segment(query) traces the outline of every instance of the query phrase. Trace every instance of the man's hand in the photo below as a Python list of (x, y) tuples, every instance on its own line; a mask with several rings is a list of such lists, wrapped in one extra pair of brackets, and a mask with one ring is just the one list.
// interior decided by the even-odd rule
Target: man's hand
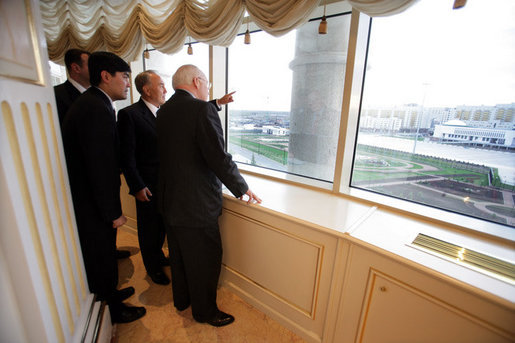
[(113, 221), (113, 228), (117, 228), (123, 225), (127, 222), (127, 218), (123, 215), (120, 216), (120, 217), (114, 220)]
[(246, 193), (239, 198), (240, 200), (245, 201), (244, 198), (245, 195), (247, 195), (249, 199), (247, 200), (247, 204), (253, 203), (258, 202), (256, 203), (261, 203), (262, 201), (258, 196), (249, 189)]
[(229, 93), (225, 95), (219, 99), (217, 101), (218, 105), (221, 106), (229, 103), (234, 101), (232, 96), (236, 91)]
[(143, 202), (147, 202), (150, 201), (150, 197), (152, 197), (152, 192), (151, 194), (150, 190), (146, 187), (142, 189), (135, 194), (136, 199)]

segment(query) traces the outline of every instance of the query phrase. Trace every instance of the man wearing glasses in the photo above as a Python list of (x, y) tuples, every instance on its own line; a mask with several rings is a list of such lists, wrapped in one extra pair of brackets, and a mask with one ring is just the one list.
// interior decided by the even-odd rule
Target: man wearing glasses
[(222, 209), (222, 182), (237, 197), (241, 199), (246, 195), (248, 203), (260, 203), (261, 199), (252, 192), (238, 170), (230, 155), (224, 149), (223, 131), (216, 107), (208, 101), (210, 85), (204, 73), (194, 65), (184, 65), (173, 75), (172, 84), (175, 94), (159, 109), (157, 117), (158, 148), (160, 163), (158, 190), (158, 208), (163, 215), (169, 243), (174, 305), (180, 312), (191, 306), (194, 320), (216, 326), (224, 326), (233, 322), (235, 317), (219, 310), (216, 301), (216, 293), (222, 258), (222, 246), (218, 224), (218, 219)]

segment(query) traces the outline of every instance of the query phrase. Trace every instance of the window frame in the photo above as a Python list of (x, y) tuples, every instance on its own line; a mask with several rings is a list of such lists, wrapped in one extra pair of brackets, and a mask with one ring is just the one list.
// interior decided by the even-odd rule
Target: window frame
[[(259, 166), (253, 166), (246, 163), (236, 161), (239, 169), (254, 175), (258, 175), (278, 180), (282, 180), (313, 188), (318, 188), (327, 191), (335, 192), (334, 184), (340, 172), (338, 166), (339, 147), (341, 143), (341, 131), (338, 135), (335, 169), (333, 175), (333, 181), (328, 181), (305, 175), (302, 175)], [(338, 2), (327, 6), (329, 14), (325, 15), (327, 19), (346, 15), (351, 15), (351, 27), (352, 25), (352, 18), (353, 12), (349, 6)], [(229, 124), (229, 104), (223, 112), (224, 133), (225, 147), (227, 152), (230, 139), (228, 134)], [(229, 75), (229, 51), (230, 47), (227, 47), (225, 57), (225, 93), (229, 92), (229, 87), (228, 83)], [(245, 18), (239, 33), (236, 39), (242, 39), (247, 29), (247, 22), (248, 18)], [(313, 17), (307, 22), (310, 22), (322, 20), (322, 8), (318, 8)], [(250, 34), (263, 31), (254, 24), (250, 22), (249, 29)], [(347, 76), (345, 76), (342, 92), (345, 94), (345, 82), (347, 82)], [(342, 111), (340, 120), (343, 120)]]
[[(359, 117), (361, 109), (365, 78), (365, 68), (367, 61), (369, 46), (369, 41), (372, 24), (372, 18), (359, 12), (359, 18), (355, 18), (359, 23), (359, 28), (356, 33), (352, 31), (353, 25), (351, 21), (351, 37), (356, 39), (355, 59), (352, 60), (353, 74), (352, 85), (346, 83), (344, 87), (350, 86), (343, 91), (349, 91), (350, 103), (347, 107), (349, 122), (345, 144), (348, 148), (345, 152), (341, 179), (343, 181), (338, 191), (343, 194), (381, 206), (385, 208), (434, 222), (449, 224), (454, 228), (465, 231), (484, 234), (515, 241), (515, 230), (507, 225), (488, 221), (451, 211), (409, 201), (350, 186), (359, 129)], [(351, 59), (349, 46), (348, 62)], [(343, 108), (347, 108), (344, 103)]]
[[(364, 82), (364, 71), (367, 60), (369, 36), (372, 23), (372, 18), (353, 9), (351, 13), (351, 19), (348, 50), (347, 55), (339, 133), (333, 182), (327, 182), (287, 173), (241, 163), (237, 163), (240, 170), (244, 173), (293, 184), (330, 193), (336, 196), (349, 198), (358, 202), (363, 202), (407, 216), (444, 225), (450, 229), (476, 235), (515, 242), (515, 230), (507, 225), (491, 222), (457, 213), (424, 205), (401, 199), (395, 198), (350, 186), (356, 146), (356, 141), (359, 128), (359, 120)], [(228, 48), (226, 48), (225, 65), (225, 91), (228, 89)], [(228, 127), (228, 108), (224, 112), (225, 129)], [(227, 143), (229, 138), (227, 129), (224, 135)]]

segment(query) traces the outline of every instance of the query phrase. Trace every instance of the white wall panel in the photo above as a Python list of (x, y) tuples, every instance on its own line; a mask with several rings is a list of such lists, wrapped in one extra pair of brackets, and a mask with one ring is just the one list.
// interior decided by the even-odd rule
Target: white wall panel
[(248, 302), (266, 313), (310, 342), (322, 342), (329, 307), (338, 243), (338, 237), (316, 229), (300, 222), (294, 222), (283, 216), (264, 212), (258, 207), (249, 206), (240, 201), (226, 201), (220, 224), (224, 250), (222, 277), (223, 284), (242, 297)]
[(223, 245), (229, 248), (224, 255), (224, 264), (234, 272), (240, 274), (244, 277), (259, 283), (259, 285), (287, 303), (312, 317), (316, 293), (320, 274), (319, 272), (323, 256), (323, 246), (315, 242), (311, 242), (275, 227), (250, 220), (235, 213), (227, 211), (223, 217), (224, 237)]
[(394, 279), (377, 271), (371, 270), (368, 290), (358, 338), (358, 342), (369, 343), (381, 342), (386, 343), (407, 342), (430, 343), (436, 342), (445, 343), (465, 342), (470, 343), (506, 343), (511, 342), (510, 338), (500, 333), (498, 328), (473, 315), (466, 312), (439, 299), (432, 294), (425, 293), (399, 280)]
[(79, 341), (86, 326), (93, 296), (89, 292), (76, 227), (62, 146), (53, 88), (50, 82), (45, 38), (41, 26), (38, 1), (32, 0), (16, 1), (2, 1), (3, 19), (0, 23), (3, 38), (10, 39), (12, 44), (5, 44), (0, 54), (0, 250), (2, 257), (0, 269), (2, 275), (0, 301), (4, 307), (1, 313), (2, 329), (0, 333), (0, 342), (66, 342)]
[(374, 247), (362, 247), (360, 242), (355, 240), (347, 266), (347, 274), (340, 304), (334, 342), (376, 342), (381, 332), (381, 342), (509, 342), (515, 339), (513, 325), (515, 314), (513, 310), (482, 295), (480, 289), (475, 291), (449, 278), (430, 271), (427, 267), (411, 265), (391, 256)]

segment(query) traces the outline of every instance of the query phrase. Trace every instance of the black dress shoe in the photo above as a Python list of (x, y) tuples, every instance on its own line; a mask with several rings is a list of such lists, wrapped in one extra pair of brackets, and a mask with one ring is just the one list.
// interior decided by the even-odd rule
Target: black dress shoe
[(160, 262), (161, 266), (169, 266), (170, 264), (169, 258), (164, 257), (160, 259)]
[(164, 272), (160, 271), (152, 273), (150, 273), (148, 274), (154, 283), (162, 285), (166, 285), (170, 283), (170, 281), (166, 274)]
[(187, 309), (190, 305), (190, 303), (188, 303), (184, 305), (178, 305), (174, 303), (175, 308), (179, 311), (183, 311)]
[(142, 317), (146, 314), (146, 309), (143, 307), (135, 307), (129, 306), (121, 303), (111, 307), (110, 306), (112, 323), (128, 323), (136, 320)]
[(105, 297), (99, 294), (97, 298), (98, 301), (102, 301), (111, 299), (112, 302), (116, 303), (120, 303), (125, 300), (131, 296), (135, 293), (135, 289), (132, 287), (128, 287), (120, 290), (114, 290), (114, 293), (109, 297)]
[(127, 299), (135, 293), (135, 289), (132, 287), (128, 287), (116, 291), (116, 296), (115, 294), (116, 301), (121, 302)]
[(116, 250), (116, 258), (118, 259), (122, 259), (130, 257), (131, 254), (130, 251), (124, 250)]
[(231, 315), (223, 312), (222, 311), (218, 311), (218, 312), (212, 319), (205, 321), (209, 324), (213, 326), (218, 327), (224, 326), (230, 324), (235, 320), (234, 316)]

